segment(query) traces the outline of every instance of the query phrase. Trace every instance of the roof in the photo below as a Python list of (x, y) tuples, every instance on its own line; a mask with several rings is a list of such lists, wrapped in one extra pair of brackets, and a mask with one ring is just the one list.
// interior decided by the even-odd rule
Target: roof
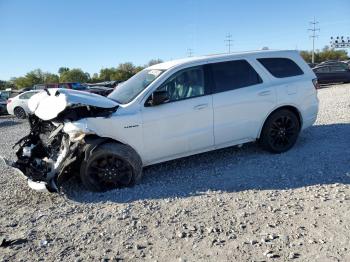
[(261, 55), (268, 56), (274, 56), (278, 55), (280, 56), (287, 53), (295, 53), (299, 51), (293, 50), (257, 50), (257, 51), (235, 52), (236, 53), (223, 54), (219, 54), (207, 55), (203, 56), (191, 57), (180, 59), (169, 61), (151, 66), (149, 69), (155, 69), (166, 70), (176, 66), (194, 63), (195, 62), (201, 62), (203, 61), (219, 59), (232, 58), (244, 56), (250, 57), (249, 56)]

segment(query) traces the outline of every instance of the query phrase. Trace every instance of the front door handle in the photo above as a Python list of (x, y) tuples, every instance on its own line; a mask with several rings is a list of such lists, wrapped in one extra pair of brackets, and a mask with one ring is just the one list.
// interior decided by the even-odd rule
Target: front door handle
[(194, 106), (193, 109), (197, 110), (201, 110), (207, 108), (208, 106), (208, 104), (201, 104)]
[(267, 90), (268, 91), (263, 91), (258, 93), (259, 96), (267, 96), (271, 94), (271, 91)]

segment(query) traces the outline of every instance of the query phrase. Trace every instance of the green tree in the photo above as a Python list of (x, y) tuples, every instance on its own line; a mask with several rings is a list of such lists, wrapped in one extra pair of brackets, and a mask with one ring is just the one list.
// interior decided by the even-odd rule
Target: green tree
[(8, 88), (14, 89), (15, 87), (14, 83), (13, 83), (10, 81), (8, 81), (0, 80), (0, 90), (4, 90)]
[(69, 71), (69, 68), (67, 67), (60, 67), (58, 70), (58, 74), (60, 75), (65, 72)]
[(31, 87), (36, 84), (39, 84), (44, 83), (44, 75), (43, 71), (39, 69), (35, 69), (35, 70), (29, 72), (23, 77), (13, 78), (12, 81), (16, 86), (18, 88)]
[(126, 63), (119, 64), (117, 68), (116, 67), (116, 72), (112, 75), (112, 79), (110, 80), (125, 81), (131, 77), (136, 73), (136, 69), (134, 65), (132, 63), (128, 62)]
[(84, 83), (89, 81), (89, 75), (81, 70), (82, 69), (70, 69), (70, 70), (62, 72), (62, 73), (59, 78), (60, 82), (79, 82)]
[[(337, 50), (330, 48), (327, 46), (326, 46), (320, 51), (321, 50), (316, 50), (315, 55), (315, 62), (318, 63), (328, 60), (344, 60), (349, 59), (347, 52), (344, 50)], [(312, 60), (312, 52), (310, 51), (301, 51), (300, 54), (303, 58), (305, 61), (310, 63)]]
[(153, 59), (148, 62), (147, 66), (150, 66), (161, 63), (164, 61), (162, 60), (158, 58), (159, 59)]
[(59, 81), (59, 77), (58, 75), (46, 72), (46, 73), (43, 74), (43, 79), (44, 77), (43, 81), (44, 79), (43, 83), (58, 83)]
[(94, 73), (90, 79), (90, 81), (88, 82), (95, 83), (96, 83), (101, 81), (98, 74), (96, 73)]
[(116, 69), (114, 68), (104, 68), (100, 70), (100, 72), (99, 77), (100, 81), (109, 81), (113, 80), (113, 76), (116, 72)]

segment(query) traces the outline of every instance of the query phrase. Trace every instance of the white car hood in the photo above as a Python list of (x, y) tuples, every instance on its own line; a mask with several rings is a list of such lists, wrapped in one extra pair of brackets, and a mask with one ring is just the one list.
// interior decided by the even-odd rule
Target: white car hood
[(82, 91), (67, 89), (51, 88), (34, 95), (29, 99), (28, 104), (29, 110), (38, 117), (44, 120), (51, 120), (58, 116), (58, 114), (65, 110), (68, 107), (76, 105), (81, 105), (92, 106), (102, 108), (113, 108), (119, 105), (119, 104), (112, 100), (102, 96)]

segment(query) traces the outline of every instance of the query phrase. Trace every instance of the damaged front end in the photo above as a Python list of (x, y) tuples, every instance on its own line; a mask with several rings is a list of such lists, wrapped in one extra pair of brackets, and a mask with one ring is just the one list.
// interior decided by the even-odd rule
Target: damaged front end
[[(66, 91), (62, 92), (57, 90), (46, 91), (46, 94), (40, 94), (42, 98), (36, 99), (29, 107), (33, 113), (29, 115), (30, 133), (18, 141), (14, 147), (19, 147), (16, 153), (17, 160), (12, 166), (19, 169), (28, 180), (28, 185), (33, 189), (44, 192), (57, 192), (66, 174), (70, 174), (79, 168), (80, 164), (84, 157), (84, 153), (90, 144), (86, 136), (90, 133), (70, 129), (71, 124), (83, 118), (96, 117), (108, 117), (116, 110), (118, 106), (112, 104), (104, 108), (95, 105), (93, 102), (82, 99), (78, 100), (79, 93)], [(45, 117), (45, 100), (49, 100), (49, 105), (55, 108), (55, 99), (61, 104), (56, 107), (60, 109), (55, 112), (52, 111), (48, 112), (49, 117)], [(61, 102), (65, 100), (64, 107)]]
[(18, 141), (15, 146), (20, 146), (16, 153), (17, 159), (13, 166), (17, 168), (28, 178), (28, 185), (39, 191), (46, 191), (46, 189), (50, 192), (58, 191), (59, 179), (69, 165), (70, 164), (77, 160), (77, 153), (79, 146), (79, 142), (71, 142), (68, 135), (63, 132), (63, 124), (61, 123), (56, 126), (50, 122), (44, 121), (32, 114), (29, 118), (30, 126), (31, 130), (29, 134)]

